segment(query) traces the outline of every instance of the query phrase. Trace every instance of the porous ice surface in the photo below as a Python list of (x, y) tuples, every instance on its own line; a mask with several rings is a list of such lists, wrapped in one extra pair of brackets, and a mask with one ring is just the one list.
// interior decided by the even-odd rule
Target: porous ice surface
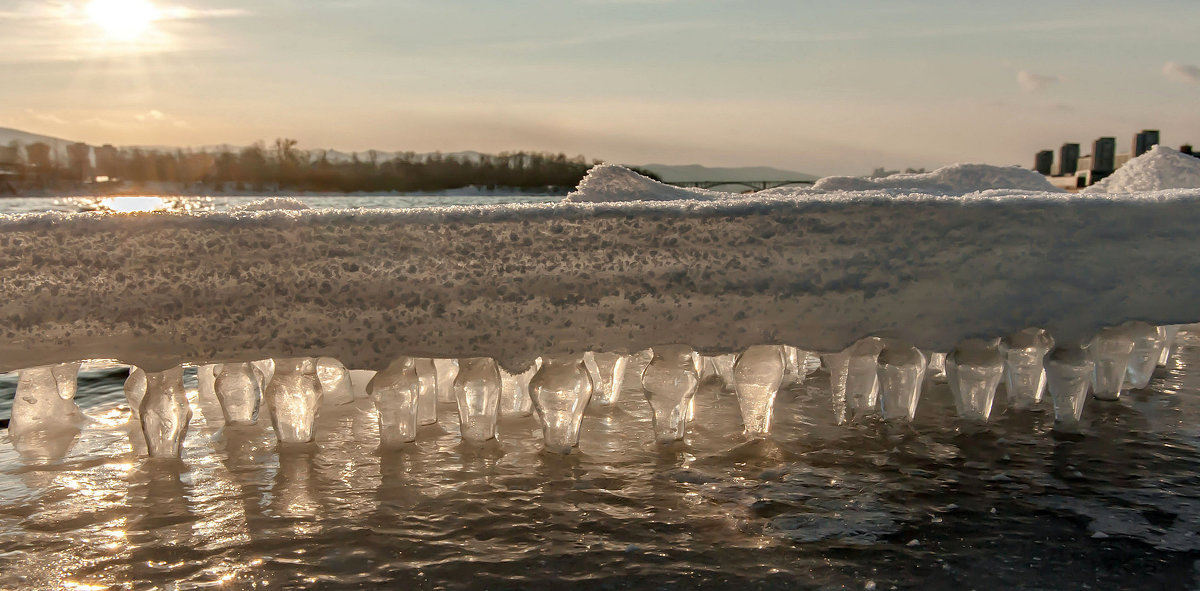
[(1181, 189), (1200, 188), (1200, 158), (1187, 155), (1168, 147), (1156, 145), (1149, 151), (1131, 160), (1109, 176), (1082, 191), (1086, 193), (1120, 193), (1154, 191), (1169, 189)]
[(845, 177), (826, 177), (819, 180), (813, 185), (813, 190), (822, 192), (841, 191), (898, 190), (936, 194), (960, 194), (991, 189), (1011, 189), (1040, 192), (1064, 192), (1037, 172), (1017, 167), (1004, 167), (982, 164), (960, 164), (946, 166), (927, 173), (898, 174), (879, 178)]
[[(1084, 343), (1101, 327), (1133, 319), (1160, 325), (1197, 321), (1195, 296), (1200, 290), (1196, 227), (1200, 227), (1200, 190), (1128, 194), (1077, 195), (1009, 189), (954, 196), (884, 191), (778, 194), (709, 201), (532, 204), (399, 210), (286, 210), (172, 214), (54, 213), (0, 217), (0, 371), (108, 357), (156, 372), (185, 363), (223, 363), (287, 357), (333, 357), (352, 369), (383, 369), (399, 355), (440, 358), (493, 357), (509, 370), (523, 371), (540, 355), (580, 355), (588, 350), (630, 352), (661, 344), (686, 343), (706, 354), (740, 351), (752, 345), (784, 343), (812, 351), (835, 352), (868, 335), (895, 338), (925, 350), (947, 351), (964, 338), (1003, 336), (1031, 326), (1046, 328), (1062, 346)], [(645, 197), (639, 188), (599, 184), (595, 175), (579, 191)]]
[(670, 185), (648, 178), (620, 165), (602, 164), (592, 168), (582, 180), (576, 190), (569, 194), (565, 200), (571, 202), (667, 201), (678, 200), (710, 200), (733, 196), (732, 194), (696, 188), (683, 188)]

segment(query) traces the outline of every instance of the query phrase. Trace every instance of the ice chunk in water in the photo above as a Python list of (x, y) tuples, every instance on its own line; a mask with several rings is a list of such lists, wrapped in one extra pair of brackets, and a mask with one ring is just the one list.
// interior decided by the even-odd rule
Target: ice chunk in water
[(214, 380), (214, 388), (215, 396), (219, 402), (227, 425), (252, 425), (256, 423), (262, 395), (260, 386), (251, 363), (229, 363), (222, 365)]
[(74, 400), (77, 384), (76, 378), (80, 363), (71, 363), (27, 369), (19, 372), (17, 388), (12, 404), (8, 432), (15, 439), (42, 431), (77, 428), (84, 417)]
[(1102, 400), (1117, 400), (1124, 387), (1126, 370), (1133, 347), (1133, 341), (1125, 327), (1110, 327), (1101, 330), (1088, 345), (1088, 354), (1094, 364), (1093, 391), (1095, 398)]
[(540, 357), (526, 369), (520, 373), (513, 374), (501, 369), (502, 388), (501, 411), (501, 416), (527, 416), (533, 413), (533, 402), (530, 396), (530, 382), (543, 363)]
[(602, 352), (600, 353), (589, 353), (593, 358), (598, 374), (598, 381), (593, 379), (592, 404), (599, 407), (612, 407), (618, 402), (623, 384), (625, 373), (629, 359), (628, 355), (613, 353)]
[(946, 369), (947, 353), (937, 352), (929, 352), (923, 351), (928, 360), (927, 372), (927, 377), (935, 383), (945, 383), (947, 379)]
[(593, 385), (586, 366), (580, 358), (562, 357), (552, 357), (543, 359), (543, 364), (533, 377), (529, 386), (531, 399), (542, 424), (545, 450), (552, 452), (566, 454), (578, 445), (582, 420), (593, 391)]
[(1157, 366), (1165, 346), (1165, 342), (1157, 328), (1148, 324), (1139, 322), (1132, 322), (1125, 326), (1127, 334), (1131, 338), (1133, 345), (1126, 369), (1126, 383), (1130, 389), (1143, 389), (1147, 387)]
[(695, 353), (689, 345), (667, 345), (654, 347), (654, 356), (641, 374), (643, 390), (652, 410), (652, 418), (656, 439), (660, 444), (683, 440), (686, 431), (689, 411), (699, 382), (695, 367)]
[(254, 368), (255, 374), (259, 381), (261, 390), (265, 392), (275, 372), (275, 359), (266, 359), (252, 362)]
[(496, 425), (501, 394), (501, 381), (498, 364), (491, 358), (469, 358), (458, 360), (458, 370), (453, 386), (459, 414), (461, 438), (466, 442), (481, 443), (496, 437)]
[(382, 448), (393, 448), (416, 441), (420, 400), (422, 385), (415, 366), (415, 359), (408, 357), (400, 357), (392, 362), (386, 369), (376, 374), (368, 385), (367, 390), (377, 409), (380, 444)]
[(323, 357), (316, 360), (317, 376), (321, 387), (323, 404), (340, 405), (348, 404), (354, 402), (354, 396), (350, 381), (348, 372), (343, 364), (334, 358)]
[(437, 370), (434, 361), (428, 358), (415, 358), (414, 367), (419, 381), (420, 389), (418, 397), (418, 424), (423, 425), (431, 425), (437, 423), (437, 401), (438, 393)]
[(761, 438), (769, 435), (774, 400), (782, 384), (787, 364), (782, 346), (751, 346), (739, 356), (734, 367), (734, 385), (737, 395), (746, 435), (752, 438)]
[(1180, 325), (1169, 325), (1165, 326), (1159, 326), (1157, 329), (1161, 338), (1163, 339), (1164, 345), (1158, 361), (1158, 367), (1165, 367), (1169, 362), (1174, 352), (1178, 333), (1180, 329)]
[(455, 403), (456, 401), (454, 390), (454, 384), (459, 371), (459, 360), (455, 359), (433, 359), (437, 372), (438, 403)]
[(860, 418), (874, 413), (878, 405), (878, 395), (879, 389), (877, 369), (877, 359), (883, 347), (883, 340), (873, 337), (868, 337), (857, 342), (839, 353), (824, 354), (820, 357), (830, 372), (831, 400), (837, 424), (844, 424), (849, 417)]
[(721, 354), (723, 355), (713, 356), (708, 358), (711, 362), (713, 370), (722, 382), (725, 389), (732, 390), (734, 385), (733, 368), (737, 358), (737, 354)]
[(1095, 368), (1095, 364), (1084, 350), (1076, 347), (1054, 349), (1046, 359), (1045, 364), (1048, 387), (1053, 404), (1057, 428), (1074, 429), (1077, 425), (1082, 413)]
[(1044, 357), (1054, 348), (1054, 341), (1045, 330), (1038, 328), (1028, 328), (1005, 338), (1001, 349), (1005, 359), (1005, 382), (1010, 406), (1019, 409), (1030, 409), (1042, 400), (1046, 386), (1046, 376), (1044, 366)]
[(180, 458), (192, 413), (183, 382), (183, 368), (178, 366), (162, 372), (146, 373), (146, 391), (140, 407), (140, 420), (149, 456), (157, 458)]
[(1004, 368), (1004, 357), (994, 341), (969, 340), (959, 344), (952, 353), (947, 356), (946, 363), (947, 378), (953, 395), (959, 417), (969, 420), (986, 422), (990, 416), (996, 391), (1002, 377)]
[(215, 379), (217, 374), (220, 370), (220, 364), (208, 364), (197, 367), (196, 375), (197, 381), (197, 393), (199, 397), (211, 398), (215, 397)]
[(140, 411), (141, 403), (146, 393), (147, 384), (145, 372), (139, 368), (131, 366), (129, 374), (124, 383), (124, 392), (131, 411), (131, 420), (136, 421), (140, 421)]
[(274, 373), (265, 391), (264, 395), (270, 407), (272, 422), (278, 441), (282, 443), (305, 443), (314, 440), (314, 425), (321, 402), (321, 387), (317, 376), (315, 359), (310, 358), (287, 358), (274, 360)]
[(878, 371), (880, 402), (884, 420), (902, 420), (911, 421), (914, 417), (921, 393), (926, 367), (926, 359), (921, 351), (911, 346), (896, 342), (888, 342), (878, 358)]

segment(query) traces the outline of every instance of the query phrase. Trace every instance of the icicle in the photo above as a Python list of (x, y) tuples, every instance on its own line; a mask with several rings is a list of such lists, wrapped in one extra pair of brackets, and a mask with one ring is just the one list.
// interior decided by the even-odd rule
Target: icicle
[(215, 397), (215, 379), (220, 370), (220, 364), (209, 364), (197, 366), (197, 392), (198, 396), (211, 399)]
[(884, 420), (905, 420), (910, 421), (914, 418), (920, 395), (926, 369), (926, 361), (924, 356), (918, 349), (901, 343), (889, 342), (878, 357), (878, 371), (880, 402)]
[(146, 392), (140, 406), (140, 419), (149, 455), (156, 458), (180, 458), (192, 413), (183, 382), (183, 367), (176, 367), (166, 371), (146, 374)]
[(461, 437), (466, 442), (481, 443), (496, 437), (496, 427), (501, 391), (501, 382), (498, 364), (492, 358), (472, 358), (459, 360), (459, 370), (455, 379), (453, 388), (458, 406)]
[(513, 374), (501, 369), (502, 392), (501, 407), (500, 411), (502, 416), (529, 416), (533, 411), (533, 403), (530, 397), (530, 381), (538, 370), (538, 364), (535, 363), (521, 373)]
[(543, 364), (530, 381), (529, 389), (530, 397), (542, 424), (545, 450), (566, 455), (578, 445), (582, 420), (593, 391), (593, 385), (586, 366), (580, 358), (544, 358)]
[(878, 405), (878, 395), (879, 389), (877, 369), (877, 358), (883, 346), (881, 339), (869, 337), (857, 342), (839, 353), (823, 354), (821, 358), (830, 372), (831, 398), (837, 424), (844, 424), (852, 412), (853, 418), (860, 418), (874, 413)]
[(751, 346), (738, 357), (733, 370), (735, 388), (743, 421), (745, 435), (752, 438), (763, 438), (769, 434), (774, 400), (781, 386), (787, 365), (782, 347), (778, 346)]
[(936, 383), (943, 383), (947, 382), (948, 378), (946, 370), (947, 353), (939, 352), (922, 352), (928, 358), (928, 364), (926, 373), (928, 378)]
[(17, 389), (13, 399), (8, 432), (15, 439), (42, 431), (77, 428), (83, 419), (82, 412), (74, 401), (77, 384), (76, 378), (80, 363), (71, 363), (27, 369), (19, 372)]
[(1148, 386), (1154, 372), (1165, 348), (1165, 340), (1161, 337), (1157, 328), (1148, 324), (1139, 322), (1125, 324), (1125, 329), (1133, 344), (1126, 370), (1126, 383), (1130, 389), (1143, 389)]
[(417, 440), (418, 419), (422, 384), (415, 367), (414, 358), (400, 357), (392, 362), (386, 369), (376, 374), (367, 387), (368, 394), (373, 401), (377, 409), (380, 444), (382, 448), (394, 448)]
[(282, 443), (304, 443), (312, 441), (315, 436), (314, 425), (321, 402), (321, 388), (317, 377), (315, 360), (311, 358), (293, 358), (274, 360), (274, 374), (264, 394), (270, 407), (272, 422), (278, 440)]
[(438, 419), (437, 414), (438, 382), (436, 365), (432, 359), (426, 358), (415, 358), (414, 366), (419, 382), (420, 389), (418, 397), (418, 424), (423, 425), (431, 425), (437, 423)]
[(322, 403), (330, 405), (340, 405), (351, 404), (354, 400), (354, 396), (349, 378), (348, 372), (343, 364), (336, 359), (329, 357), (324, 357), (316, 359), (316, 371), (322, 394)]
[(1095, 365), (1093, 379), (1093, 391), (1095, 398), (1102, 400), (1117, 400), (1124, 388), (1126, 370), (1133, 347), (1133, 342), (1123, 327), (1109, 327), (1101, 330), (1087, 346), (1089, 356)]
[(256, 423), (262, 394), (258, 380), (254, 373), (254, 366), (250, 363), (230, 363), (220, 366), (220, 373), (214, 378), (214, 395), (220, 403), (226, 425), (252, 425)]
[(265, 392), (267, 387), (274, 375), (275, 371), (275, 359), (266, 359), (252, 362), (255, 371), (255, 374), (259, 381), (261, 391)]
[(1180, 325), (1157, 326), (1158, 332), (1164, 343), (1163, 349), (1158, 360), (1158, 367), (1166, 367), (1173, 355), (1177, 340), (1177, 336), (1180, 329)]
[(438, 403), (455, 403), (454, 385), (459, 369), (459, 360), (455, 359), (433, 359), (437, 371), (437, 375), (436, 379), (438, 391)]
[(785, 362), (785, 368), (783, 376), (782, 385), (787, 386), (801, 384), (807, 375), (804, 365), (806, 358), (806, 352), (789, 345), (782, 345), (781, 349)]
[(594, 361), (598, 369), (599, 381), (593, 381), (593, 388), (591, 398), (593, 405), (600, 407), (614, 407), (619, 399), (629, 358), (630, 356), (616, 353), (594, 353)]
[(1004, 357), (994, 341), (969, 340), (959, 344), (946, 360), (947, 379), (955, 401), (957, 411), (960, 418), (974, 421), (985, 422), (989, 419), (998, 386), (1003, 376), (1004, 366)]
[(1048, 386), (1054, 409), (1056, 423), (1057, 427), (1075, 428), (1079, 422), (1096, 365), (1081, 348), (1059, 348), (1050, 353), (1045, 362)]
[(1041, 402), (1046, 386), (1046, 375), (1044, 367), (1045, 356), (1054, 348), (1054, 341), (1046, 330), (1038, 328), (1027, 328), (1004, 339), (1002, 349), (1004, 355), (1005, 381), (1009, 404), (1016, 409), (1029, 409)]
[(131, 420), (136, 422), (140, 420), (140, 411), (141, 403), (146, 393), (147, 384), (145, 371), (131, 365), (129, 374), (124, 384), (124, 392), (131, 411)]
[(698, 386), (698, 377), (695, 371), (694, 352), (688, 345), (666, 345), (654, 347), (654, 356), (643, 372), (641, 377), (644, 393), (651, 407), (656, 440), (660, 443), (669, 443), (683, 439), (687, 428), (689, 408)]
[(732, 391), (734, 387), (733, 368), (737, 358), (737, 354), (722, 354), (724, 355), (713, 356), (709, 358), (716, 374), (722, 382), (724, 389)]
[(802, 368), (804, 373), (805, 378), (819, 370), (822, 364), (820, 355), (809, 351), (801, 350), (800, 352), (803, 356)]

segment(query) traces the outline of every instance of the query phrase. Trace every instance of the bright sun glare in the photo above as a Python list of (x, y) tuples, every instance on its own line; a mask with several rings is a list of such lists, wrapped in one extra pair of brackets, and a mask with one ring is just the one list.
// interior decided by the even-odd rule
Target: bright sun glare
[(89, 19), (102, 30), (108, 38), (120, 41), (135, 41), (148, 31), (159, 15), (155, 6), (147, 0), (91, 0), (86, 6), (85, 11)]

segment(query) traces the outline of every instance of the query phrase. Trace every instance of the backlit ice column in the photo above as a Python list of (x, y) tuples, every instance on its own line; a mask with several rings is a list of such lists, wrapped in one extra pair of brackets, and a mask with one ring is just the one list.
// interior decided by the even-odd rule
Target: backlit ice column
[(14, 440), (39, 432), (77, 428), (84, 417), (74, 400), (77, 387), (77, 375), (80, 364), (71, 363), (20, 370), (15, 396), (13, 400), (8, 431)]
[(943, 383), (947, 381), (946, 367), (947, 357), (947, 353), (937, 352), (923, 352), (926, 356), (928, 360), (928, 364), (926, 373), (928, 378), (935, 383)]
[(414, 358), (400, 357), (392, 362), (386, 369), (377, 373), (368, 385), (367, 390), (377, 409), (380, 444), (382, 448), (394, 448), (417, 440), (418, 418), (422, 385), (416, 369)]
[(438, 403), (455, 403), (454, 384), (459, 371), (460, 365), (459, 360), (455, 359), (433, 359), (437, 372)]
[(1164, 340), (1164, 345), (1158, 361), (1158, 367), (1165, 367), (1173, 354), (1176, 345), (1177, 337), (1180, 327), (1179, 325), (1169, 325), (1165, 326), (1160, 326), (1157, 328), (1159, 335)]
[(593, 381), (592, 404), (599, 407), (610, 408), (616, 405), (619, 399), (626, 369), (630, 356), (621, 354), (601, 352), (601, 353), (589, 353), (593, 358), (598, 371), (599, 381)]
[(314, 427), (322, 396), (320, 383), (317, 376), (315, 359), (309, 358), (285, 358), (274, 360), (274, 374), (264, 393), (270, 408), (272, 422), (278, 441), (282, 443), (306, 443), (315, 439)]
[(265, 359), (251, 362), (254, 369), (255, 375), (259, 381), (261, 390), (265, 392), (268, 385), (273, 377), (275, 370), (275, 359)]
[(256, 423), (262, 395), (260, 384), (251, 363), (230, 363), (221, 365), (214, 381), (215, 396), (219, 402), (227, 425), (252, 425)]
[(437, 370), (434, 361), (428, 358), (415, 358), (414, 366), (420, 385), (418, 400), (418, 424), (423, 425), (429, 425), (437, 423), (437, 411), (438, 393)]
[(130, 367), (130, 372), (124, 384), (124, 393), (131, 411), (131, 421), (140, 421), (140, 411), (141, 403), (146, 393), (147, 383), (146, 373), (138, 367)]
[(1093, 385), (1093, 396), (1100, 400), (1117, 400), (1124, 386), (1126, 370), (1133, 348), (1133, 342), (1124, 326), (1103, 328), (1087, 346), (1088, 354), (1094, 364)]
[(748, 437), (755, 438), (765, 437), (769, 434), (774, 400), (782, 384), (787, 363), (781, 346), (751, 346), (738, 357), (733, 370), (735, 390), (737, 394), (745, 432)]
[(911, 421), (914, 417), (919, 400), (926, 370), (926, 360), (922, 352), (914, 347), (900, 343), (889, 342), (878, 357), (879, 395), (883, 418), (887, 420), (902, 420)]
[(344, 365), (336, 359), (328, 357), (323, 357), (316, 360), (317, 375), (321, 388), (323, 404), (340, 405), (348, 404), (354, 402), (354, 396), (348, 372)]
[(470, 358), (458, 360), (458, 371), (453, 386), (459, 414), (461, 438), (466, 442), (481, 443), (496, 437), (496, 425), (501, 394), (501, 379), (498, 365), (493, 358)]
[(580, 358), (562, 357), (558, 358), (546, 358), (529, 383), (529, 394), (542, 424), (545, 450), (566, 455), (578, 445), (582, 420), (593, 391), (593, 384), (585, 365)]
[(873, 413), (878, 406), (878, 395), (879, 389), (877, 369), (877, 360), (883, 345), (881, 339), (869, 337), (857, 342), (839, 353), (832, 353), (820, 355), (830, 374), (831, 399), (837, 425), (845, 423), (849, 417), (859, 418)]
[(1074, 429), (1078, 425), (1092, 380), (1095, 364), (1082, 349), (1074, 347), (1054, 349), (1046, 359), (1045, 363), (1048, 387), (1054, 408), (1056, 428)]
[(964, 419), (985, 422), (989, 419), (996, 391), (1003, 375), (1004, 367), (1004, 357), (994, 341), (969, 340), (959, 344), (946, 358), (946, 367), (948, 382), (955, 400), (958, 416)]
[(708, 358), (711, 362), (715, 372), (722, 382), (725, 389), (732, 390), (734, 385), (733, 368), (738, 355), (733, 353), (714, 356)]
[(197, 379), (197, 392), (200, 397), (215, 397), (215, 378), (220, 369), (220, 365), (209, 364), (197, 367), (196, 377)]
[(1031, 408), (1041, 402), (1046, 386), (1046, 375), (1044, 365), (1045, 356), (1054, 348), (1054, 341), (1046, 330), (1038, 328), (1027, 328), (1004, 339), (1001, 350), (1004, 355), (1004, 369), (1006, 389), (1010, 405), (1018, 410)]
[(688, 413), (699, 382), (693, 358), (695, 354), (689, 345), (666, 345), (654, 347), (654, 356), (644, 370), (641, 377), (644, 393), (651, 407), (653, 424), (657, 442), (666, 444), (683, 439), (687, 428)]
[(156, 458), (180, 458), (192, 413), (183, 382), (183, 368), (178, 366), (162, 372), (146, 373), (146, 391), (140, 406), (140, 420), (149, 455)]
[(529, 416), (533, 411), (533, 403), (530, 397), (530, 382), (540, 367), (540, 363), (536, 362), (519, 374), (511, 374), (501, 368), (502, 394), (500, 412), (502, 416)]
[(1165, 341), (1160, 334), (1157, 328), (1146, 323), (1134, 322), (1126, 325), (1126, 331), (1133, 344), (1130, 357), (1127, 364), (1126, 377), (1126, 383), (1130, 389), (1142, 389), (1147, 387), (1162, 355), (1165, 345)]

